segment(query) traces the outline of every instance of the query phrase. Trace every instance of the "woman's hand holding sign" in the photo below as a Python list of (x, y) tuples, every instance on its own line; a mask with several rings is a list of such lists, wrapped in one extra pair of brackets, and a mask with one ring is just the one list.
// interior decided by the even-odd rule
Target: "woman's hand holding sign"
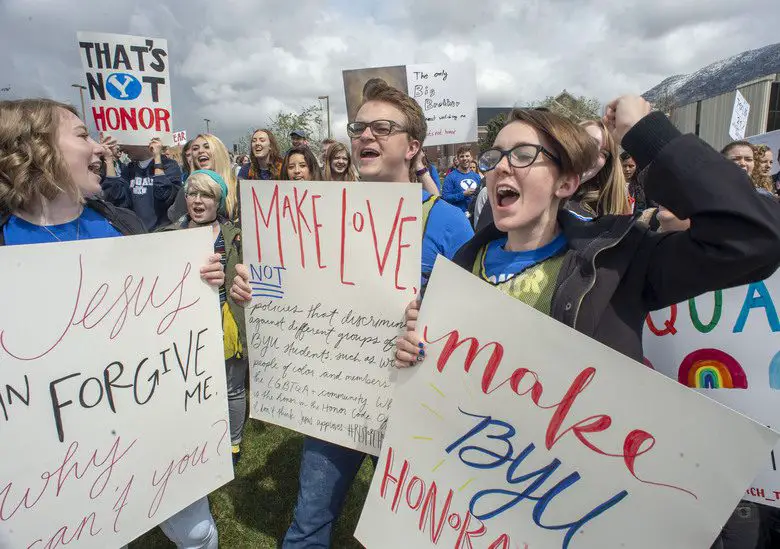
[(416, 331), (416, 325), (419, 314), (420, 302), (414, 299), (407, 307), (405, 312), (406, 322), (406, 331), (404, 335), (396, 340), (396, 358), (395, 363), (396, 367), (401, 368), (411, 367), (422, 361), (425, 356), (424, 344)]

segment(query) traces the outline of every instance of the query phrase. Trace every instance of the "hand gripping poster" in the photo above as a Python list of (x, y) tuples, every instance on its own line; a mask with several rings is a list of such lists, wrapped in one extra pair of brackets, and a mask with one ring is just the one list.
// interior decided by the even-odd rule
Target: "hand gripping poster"
[[(385, 439), (367, 500), (355, 535), (367, 548), (578, 549), (709, 549), (779, 434), (657, 373), (495, 289), (445, 259), (437, 259), (416, 326), (426, 343), (426, 361), (399, 373)], [(718, 429), (704, 429), (701, 424), (717, 425)], [(456, 294), (470, 299), (451, 299)]]

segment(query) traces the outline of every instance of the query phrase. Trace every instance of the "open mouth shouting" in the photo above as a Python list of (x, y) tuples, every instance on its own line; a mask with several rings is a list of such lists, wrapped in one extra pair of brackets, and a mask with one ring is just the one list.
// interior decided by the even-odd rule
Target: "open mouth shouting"
[(496, 199), (496, 206), (499, 208), (505, 208), (513, 205), (520, 199), (520, 193), (514, 188), (506, 184), (498, 184), (495, 191)]
[(200, 169), (211, 169), (211, 156), (207, 154), (201, 154), (196, 157), (196, 160)]
[(89, 164), (88, 169), (90, 172), (98, 176), (101, 176), (101, 170), (103, 163), (100, 161), (96, 161)]
[(361, 150), (359, 156), (361, 163), (370, 163), (379, 158), (381, 154), (377, 148), (371, 147), (366, 147)]

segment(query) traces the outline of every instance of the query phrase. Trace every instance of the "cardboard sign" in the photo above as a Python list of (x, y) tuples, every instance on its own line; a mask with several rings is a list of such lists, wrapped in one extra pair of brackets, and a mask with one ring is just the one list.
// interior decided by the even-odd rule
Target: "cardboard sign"
[(175, 146), (184, 145), (187, 140), (187, 135), (186, 131), (179, 131), (173, 133), (172, 139)]
[(443, 63), (441, 64), (418, 64), (402, 66), (372, 68), (343, 71), (343, 76), (349, 121), (354, 121), (363, 98), (364, 87), (372, 80), (380, 79), (392, 86), (407, 92), (422, 107), (428, 126), (428, 134), (425, 140), (425, 146), (477, 142), (477, 97), (476, 72), (473, 63)]
[(171, 133), (173, 129), (167, 40), (157, 38), (89, 32), (77, 32), (78, 44), (86, 79), (87, 88), (91, 102), (91, 114), (98, 131), (110, 134), (122, 145), (147, 145), (152, 138), (159, 137), (165, 145), (173, 145)]
[[(776, 430), (780, 430), (780, 319), (778, 315), (780, 304), (780, 272), (766, 280), (750, 285), (709, 293), (660, 311), (653, 312), (647, 319), (643, 338), (646, 364), (660, 372)], [(780, 508), (780, 445), (770, 453), (763, 455), (763, 469), (747, 490), (744, 499)]]
[(217, 292), (200, 279), (199, 269), (214, 248), (210, 229), (194, 229), (161, 235), (112, 238), (37, 245), (0, 247), (0, 414), (0, 547), (75, 547), (79, 549), (103, 549), (122, 546), (233, 478), (220, 315)]
[(737, 90), (735, 93), (735, 100), (729, 130), (729, 134), (732, 139), (737, 140), (744, 139), (747, 126), (750, 109), (750, 105), (741, 93)]
[(251, 417), (274, 423), (327, 441), (374, 454), (379, 452), (391, 399), (395, 339), (405, 329), (404, 310), (416, 294), (420, 281), (421, 192), (419, 185), (396, 183), (283, 182), (241, 181), (241, 191), (244, 261), (249, 265), (254, 299), (246, 314), (251, 375)]
[(708, 548), (732, 512), (768, 450), (778, 441), (778, 434), (654, 372), (499, 291), (443, 258), (438, 258), (416, 326), (427, 343), (427, 357), (421, 366), (399, 372), (388, 427), (377, 469), (355, 536), (370, 549), (445, 547), (563, 549), (607, 549)]

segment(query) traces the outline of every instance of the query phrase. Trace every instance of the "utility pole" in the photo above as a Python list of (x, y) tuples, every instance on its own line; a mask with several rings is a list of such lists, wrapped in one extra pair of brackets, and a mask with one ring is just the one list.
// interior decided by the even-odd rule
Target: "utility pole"
[(331, 136), (331, 131), (330, 112), (329, 97), (330, 96), (327, 95), (323, 96), (319, 96), (318, 99), (321, 100), (326, 100), (327, 116), (327, 135), (330, 140)]
[(72, 84), (72, 87), (80, 89), (79, 90), (81, 105), (82, 120), (87, 123), (85, 108), (84, 91), (87, 87), (79, 84)]
[(210, 133), (209, 122), (210, 124), (210, 119), (204, 118), (204, 120), (206, 124), (206, 133), (208, 134)]

